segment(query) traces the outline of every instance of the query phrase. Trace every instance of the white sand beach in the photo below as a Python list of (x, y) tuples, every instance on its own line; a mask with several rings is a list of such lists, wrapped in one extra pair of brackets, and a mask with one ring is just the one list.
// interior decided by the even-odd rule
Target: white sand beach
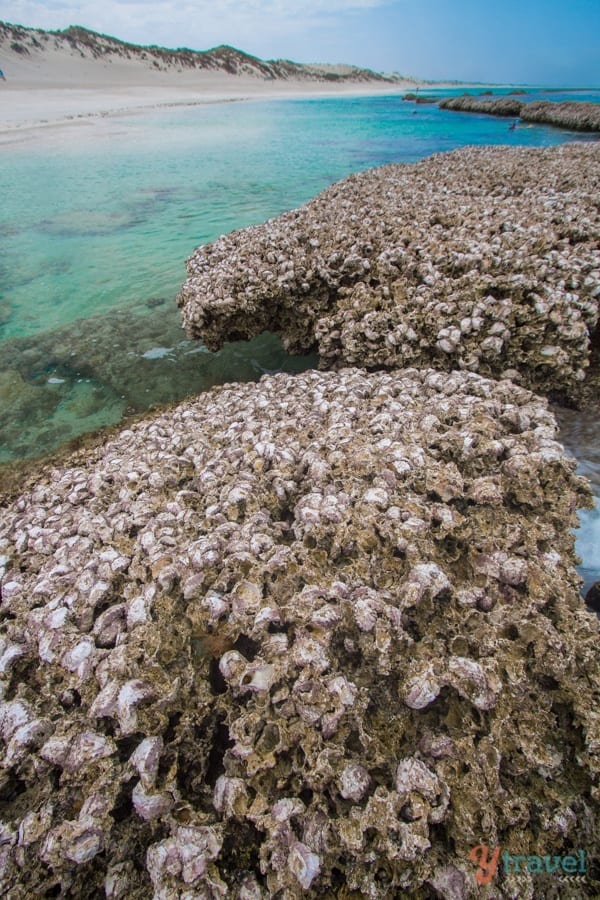
[(345, 83), (332, 88), (330, 84), (298, 82), (265, 83), (253, 78), (203, 72), (169, 77), (148, 78), (146, 84), (136, 77), (118, 78), (111, 72), (105, 83), (101, 83), (73, 78), (71, 85), (49, 87), (43, 82), (32, 84), (10, 82), (2, 83), (0, 90), (0, 133), (63, 124), (72, 124), (74, 120), (130, 113), (166, 106), (187, 105), (238, 100), (295, 97), (396, 93), (403, 90), (403, 85)]
[(4, 46), (0, 61), (6, 80), (0, 80), (0, 142), (31, 129), (77, 123), (87, 120), (168, 106), (201, 104), (233, 100), (385, 93), (398, 93), (415, 87), (415, 80), (393, 82), (354, 80), (336, 82), (299, 79), (269, 79), (253, 74), (233, 74), (212, 69), (188, 69), (169, 64), (159, 71), (137, 58), (93, 58), (77, 49), (47, 45), (21, 55)]

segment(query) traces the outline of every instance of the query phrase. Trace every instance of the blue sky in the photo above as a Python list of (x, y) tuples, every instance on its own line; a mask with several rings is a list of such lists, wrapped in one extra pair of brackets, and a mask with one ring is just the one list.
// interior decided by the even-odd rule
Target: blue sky
[(95, 0), (0, 0), (0, 20), (43, 28), (60, 28), (76, 23), (134, 42), (203, 49), (225, 42), (264, 58), (284, 57), (303, 62), (345, 62), (427, 78), (539, 84), (551, 86), (600, 86), (600, 0), (401, 0), (196, 0), (105, 0), (100, 4)]

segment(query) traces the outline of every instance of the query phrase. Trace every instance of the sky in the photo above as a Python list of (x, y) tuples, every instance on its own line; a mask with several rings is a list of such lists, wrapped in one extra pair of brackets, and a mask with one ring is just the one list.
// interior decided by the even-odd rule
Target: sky
[(225, 42), (265, 59), (286, 58), (301, 62), (351, 63), (374, 69), (437, 80), (453, 79), (497, 83), (600, 87), (600, 0), (194, 0), (29, 0), (0, 0), (0, 20), (47, 29), (59, 29), (75, 23), (134, 43), (205, 49)]

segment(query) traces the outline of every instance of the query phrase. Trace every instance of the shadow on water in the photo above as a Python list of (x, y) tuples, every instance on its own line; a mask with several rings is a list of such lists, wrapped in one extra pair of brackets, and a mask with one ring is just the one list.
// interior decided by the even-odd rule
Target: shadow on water
[(257, 380), (264, 374), (280, 371), (299, 372), (318, 365), (317, 354), (294, 358), (285, 352), (278, 338), (266, 333), (249, 342), (230, 343), (217, 353), (210, 353), (200, 342), (188, 340), (181, 327), (178, 311), (170, 298), (149, 298), (146, 303), (79, 320), (64, 327), (30, 337), (7, 340), (0, 345), (0, 463), (46, 455), (76, 436), (119, 422), (122, 418), (205, 391), (217, 384)]

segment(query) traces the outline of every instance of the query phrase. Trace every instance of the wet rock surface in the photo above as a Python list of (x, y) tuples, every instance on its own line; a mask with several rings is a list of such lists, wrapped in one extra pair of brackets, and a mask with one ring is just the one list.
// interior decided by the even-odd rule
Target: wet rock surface
[(586, 603), (589, 607), (597, 612), (600, 612), (600, 582), (595, 582), (590, 588), (585, 597)]
[(179, 298), (186, 330), (215, 350), (225, 341), (250, 337), (268, 329), (281, 335), (285, 346), (294, 352), (317, 348), (324, 368), (358, 365), (370, 368), (415, 366), (470, 370), (494, 377), (509, 376), (562, 402), (575, 403), (584, 395), (589, 359), (598, 340), (598, 308), (600, 293), (600, 219), (596, 200), (600, 187), (600, 144), (576, 143), (548, 149), (500, 148), (468, 148), (428, 158), (414, 165), (391, 165), (354, 175), (323, 192), (309, 204), (259, 226), (238, 231), (196, 251), (188, 262), (188, 276)]
[[(265, 377), (256, 385), (225, 386), (133, 426), (90, 453), (84, 464), (46, 471), (31, 490), (0, 510), (1, 734), (2, 740), (0, 890), (15, 900), (34, 896), (156, 898), (480, 897), (468, 852), (482, 842), (518, 854), (560, 854), (579, 847), (598, 858), (599, 627), (579, 596), (570, 529), (590, 493), (555, 439), (555, 422), (544, 401), (506, 381), (497, 383), (472, 374), (413, 370), (375, 374), (348, 370)], [(495, 882), (493, 897), (540, 897), (538, 877), (525, 872)], [(580, 896), (598, 896), (592, 870)]]

